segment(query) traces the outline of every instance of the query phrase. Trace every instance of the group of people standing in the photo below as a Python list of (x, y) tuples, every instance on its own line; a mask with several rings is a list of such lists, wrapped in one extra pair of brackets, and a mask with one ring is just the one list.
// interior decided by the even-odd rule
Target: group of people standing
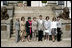
[[(36, 17), (33, 17), (33, 20), (31, 20), (31, 17), (28, 17), (28, 21), (25, 22), (25, 18), (24, 17), (21, 17), (21, 21), (19, 21), (19, 18), (17, 18), (15, 23), (15, 29), (16, 29), (16, 42), (18, 42), (19, 41), (19, 35), (20, 35), (20, 39), (21, 39), (21, 41), (25, 41), (25, 36), (26, 36), (26, 38), (28, 41), (31, 41), (33, 39), (33, 40), (37, 40), (37, 35), (38, 35), (38, 41), (42, 41), (44, 36), (44, 40), (49, 40), (50, 37), (49, 37), (49, 35), (52, 35), (52, 40), (53, 42), (55, 41), (55, 35), (57, 35), (57, 32), (60, 32), (61, 31), (61, 22), (59, 22), (60, 18), (57, 17), (57, 19), (55, 17), (53, 17), (52, 21), (49, 20), (49, 16), (46, 17), (45, 20), (42, 19), (42, 15), (39, 16), (39, 19), (37, 20), (37, 18)], [(60, 41), (61, 40), (60, 37), (58, 37), (59, 38), (58, 41)], [(59, 36), (59, 35), (58, 35)]]

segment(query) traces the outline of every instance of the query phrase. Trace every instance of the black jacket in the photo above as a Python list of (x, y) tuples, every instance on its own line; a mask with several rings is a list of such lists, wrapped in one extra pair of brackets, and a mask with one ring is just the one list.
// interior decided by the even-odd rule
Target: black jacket
[[(26, 21), (26, 32), (29, 33), (30, 33), (30, 26), (29, 28), (30, 25), (28, 21)], [(31, 31), (32, 33), (32, 28)]]

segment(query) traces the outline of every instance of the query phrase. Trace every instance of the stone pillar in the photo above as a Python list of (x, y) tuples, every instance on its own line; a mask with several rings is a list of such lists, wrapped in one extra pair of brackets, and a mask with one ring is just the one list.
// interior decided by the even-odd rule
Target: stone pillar
[(40, 1), (31, 1), (31, 7), (39, 7), (40, 5)]
[(3, 1), (1, 1), (1, 8), (3, 5)]
[(8, 20), (7, 28), (8, 36), (8, 40), (10, 37), (10, 28), (11, 24), (10, 23), (11, 19)]
[(40, 1), (40, 7), (42, 7), (42, 1)]
[[(1, 14), (4, 16), (1, 17), (5, 17), (5, 18), (1, 20), (1, 39), (9, 39), (10, 37), (10, 30), (11, 26), (10, 28), (11, 24), (12, 23), (10, 23), (13, 15), (13, 11), (10, 10), (13, 10), (13, 7), (11, 6), (3, 6), (6, 7), (7, 11), (6, 13), (5, 11), (5, 13), (9, 14), (5, 16), (5, 14)], [(5, 20), (6, 17), (10, 17), (9, 18)], [(3, 10), (5, 10), (4, 7)], [(2, 10), (1, 13), (3, 13)], [(8, 12), (9, 9), (10, 11)]]
[(66, 7), (66, 1), (64, 1), (64, 7)]
[(67, 7), (71, 7), (71, 1), (67, 1)]
[(12, 19), (7, 19), (9, 20), (1, 20), (1, 39), (9, 39), (10, 37), (10, 20)]
[(68, 11), (70, 11), (69, 18), (71, 18), (71, 9)]

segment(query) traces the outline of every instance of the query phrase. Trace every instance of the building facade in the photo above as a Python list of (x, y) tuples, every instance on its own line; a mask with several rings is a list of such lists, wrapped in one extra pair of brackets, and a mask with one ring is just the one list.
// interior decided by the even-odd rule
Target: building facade
[[(31, 7), (44, 7), (50, 4), (61, 5), (59, 6), (65, 7), (69, 7), (69, 9), (70, 13), (69, 18), (71, 18), (71, 1), (47, 1), (46, 3), (42, 3), (42, 1), (31, 1)], [(2, 6), (9, 3), (9, 4), (12, 3), (16, 3), (16, 5), (18, 1), (1, 1), (1, 6)], [(23, 5), (25, 3), (27, 3), (27, 1), (23, 1)]]

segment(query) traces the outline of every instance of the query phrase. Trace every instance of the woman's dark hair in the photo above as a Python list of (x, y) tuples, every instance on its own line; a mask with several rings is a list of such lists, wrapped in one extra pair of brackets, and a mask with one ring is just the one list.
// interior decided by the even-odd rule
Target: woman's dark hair
[(21, 22), (23, 18), (24, 19), (26, 18), (22, 17), (21, 17)]
[(42, 15), (39, 15), (39, 17), (42, 17)]
[(31, 19), (31, 17), (28, 17), (28, 19)]
[(49, 16), (47, 16), (46, 19), (46, 21), (48, 17), (49, 20)]
[(56, 21), (56, 17), (54, 17), (53, 16), (52, 21)]

